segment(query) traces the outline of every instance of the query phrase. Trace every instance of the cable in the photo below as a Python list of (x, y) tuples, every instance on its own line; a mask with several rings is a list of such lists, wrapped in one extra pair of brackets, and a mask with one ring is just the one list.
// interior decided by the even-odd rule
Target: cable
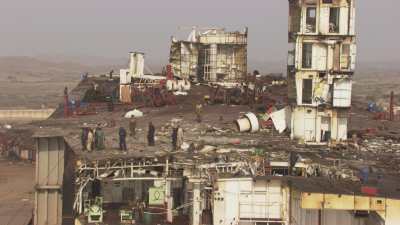
[(194, 202), (190, 202), (185, 204), (184, 204), (175, 208), (176, 209), (167, 210), (169, 209), (154, 207), (149, 207), (149, 209), (158, 209), (165, 210), (165, 212), (154, 213), (150, 212), (145, 212), (147, 211), (143, 212), (146, 214), (153, 215), (161, 215), (169, 213), (167, 212), (170, 211), (176, 211), (180, 209), (188, 207), (194, 204), (192, 203)]

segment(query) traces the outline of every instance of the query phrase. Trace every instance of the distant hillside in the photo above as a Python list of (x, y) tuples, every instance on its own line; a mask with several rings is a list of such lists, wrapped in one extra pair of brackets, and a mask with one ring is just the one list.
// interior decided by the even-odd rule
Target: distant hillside
[(78, 63), (66, 62), (51, 62), (29, 57), (0, 57), (0, 80), (5, 80), (10, 79), (20, 81), (42, 81), (46, 80), (63, 81), (70, 81), (74, 80), (79, 79), (80, 75), (85, 72), (94, 73), (100, 73), (106, 71), (103, 67), (95, 67), (83, 65)]
[[(128, 63), (128, 59), (111, 59), (91, 57), (74, 57), (42, 56), (37, 58), (29, 57), (0, 57), (0, 108), (16, 108), (14, 107), (38, 108), (43, 105), (46, 107), (55, 107), (62, 99), (63, 88), (66, 86), (71, 89), (79, 82), (81, 73), (87, 72), (90, 74), (107, 74), (112, 69), (119, 75), (119, 68), (126, 68)], [(400, 64), (396, 63), (358, 63), (355, 78), (354, 91), (354, 95), (361, 99), (370, 99), (372, 93), (377, 98), (387, 95), (390, 90), (397, 91), (400, 84)], [(250, 72), (256, 69), (263, 73), (281, 73), (286, 74), (286, 62), (271, 62), (259, 60), (251, 60), (248, 68)], [(155, 73), (160, 72), (161, 64), (158, 62), (152, 62), (150, 58), (146, 63), (151, 70)]]
[(43, 105), (46, 107), (55, 107), (58, 103), (62, 101), (62, 93), (65, 86), (71, 89), (80, 81), (80, 75), (86, 72), (90, 74), (107, 74), (112, 68), (117, 72), (119, 67), (107, 66), (89, 66), (74, 62), (56, 62), (56, 60), (50, 61), (29, 57), (0, 57), (0, 91), (0, 108), (12, 108), (17, 107), (38, 108)]

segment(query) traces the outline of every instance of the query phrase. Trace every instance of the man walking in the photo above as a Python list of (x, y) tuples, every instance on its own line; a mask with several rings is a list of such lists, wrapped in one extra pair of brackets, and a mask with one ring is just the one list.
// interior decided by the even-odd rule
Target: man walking
[(127, 133), (125, 129), (126, 128), (120, 127), (119, 130), (119, 144), (120, 150), (125, 151), (127, 151), (126, 138)]
[(88, 129), (87, 127), (83, 127), (82, 130), (81, 136), (81, 140), (82, 150), (85, 151), (87, 150), (88, 133)]
[(174, 151), (177, 150), (177, 144), (178, 132), (178, 128), (174, 126), (172, 129), (172, 133), (171, 137), (172, 141), (172, 147)]
[(183, 129), (179, 126), (178, 125), (177, 134), (177, 149), (181, 149), (182, 144), (183, 146), (184, 134)]

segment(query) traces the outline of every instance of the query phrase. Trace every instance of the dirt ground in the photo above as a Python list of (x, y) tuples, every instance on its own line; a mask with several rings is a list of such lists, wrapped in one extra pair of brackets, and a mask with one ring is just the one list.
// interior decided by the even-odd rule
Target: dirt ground
[(39, 108), (43, 107), (54, 108), (62, 101), (64, 87), (66, 86), (71, 89), (77, 85), (80, 80), (80, 76), (86, 72), (90, 75), (106, 74), (111, 70), (113, 66), (91, 66), (68, 62), (53, 62), (27, 57), (0, 57), (0, 108)]
[(0, 158), (0, 223), (4, 225), (26, 225), (31, 218), (33, 212), (34, 198), (34, 165), (28, 163), (18, 162), (13, 163)]

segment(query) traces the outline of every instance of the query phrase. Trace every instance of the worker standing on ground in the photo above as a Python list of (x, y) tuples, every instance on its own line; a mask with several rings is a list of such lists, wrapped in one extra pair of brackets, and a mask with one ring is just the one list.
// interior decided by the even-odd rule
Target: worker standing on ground
[(125, 129), (126, 128), (120, 127), (119, 130), (119, 144), (120, 150), (127, 151), (126, 138), (127, 133)]
[(113, 78), (114, 69), (113, 71), (112, 69), (109, 73), (109, 79), (112, 80)]
[(289, 155), (289, 174), (290, 176), (294, 176), (295, 174), (295, 166), (297, 162), (298, 162), (300, 157), (299, 156), (299, 155), (294, 152), (290, 152)]
[(130, 136), (133, 137), (137, 136), (136, 135), (136, 129), (137, 123), (136, 118), (135, 120), (134, 118), (130, 120), (129, 123)]
[(148, 133), (147, 137), (148, 141), (148, 146), (154, 146), (155, 144), (155, 128), (152, 122), (149, 122)]
[(183, 128), (178, 125), (177, 134), (177, 149), (181, 149), (181, 147), (183, 144), (184, 139), (184, 135)]
[(88, 128), (84, 127), (82, 128), (81, 139), (82, 151), (83, 151), (87, 150), (87, 146), (88, 134)]
[(196, 121), (199, 123), (203, 122), (202, 121), (202, 109), (203, 107), (201, 103), (198, 103), (196, 106), (195, 110), (196, 114)]
[(171, 137), (172, 141), (172, 147), (174, 151), (177, 150), (177, 145), (178, 131), (178, 127), (177, 127), (174, 125), (172, 129), (172, 133)]
[(105, 137), (104, 132), (100, 126), (97, 127), (99, 128), (97, 128), (95, 133), (96, 145), (96, 150), (103, 150), (105, 147)]
[(97, 135), (98, 129), (97, 127), (93, 129), (94, 142), (93, 146), (92, 146), (94, 150), (99, 150), (97, 149), (98, 145), (98, 140)]
[(89, 128), (87, 142), (87, 149), (88, 151), (92, 151), (93, 150), (94, 136), (93, 130)]

